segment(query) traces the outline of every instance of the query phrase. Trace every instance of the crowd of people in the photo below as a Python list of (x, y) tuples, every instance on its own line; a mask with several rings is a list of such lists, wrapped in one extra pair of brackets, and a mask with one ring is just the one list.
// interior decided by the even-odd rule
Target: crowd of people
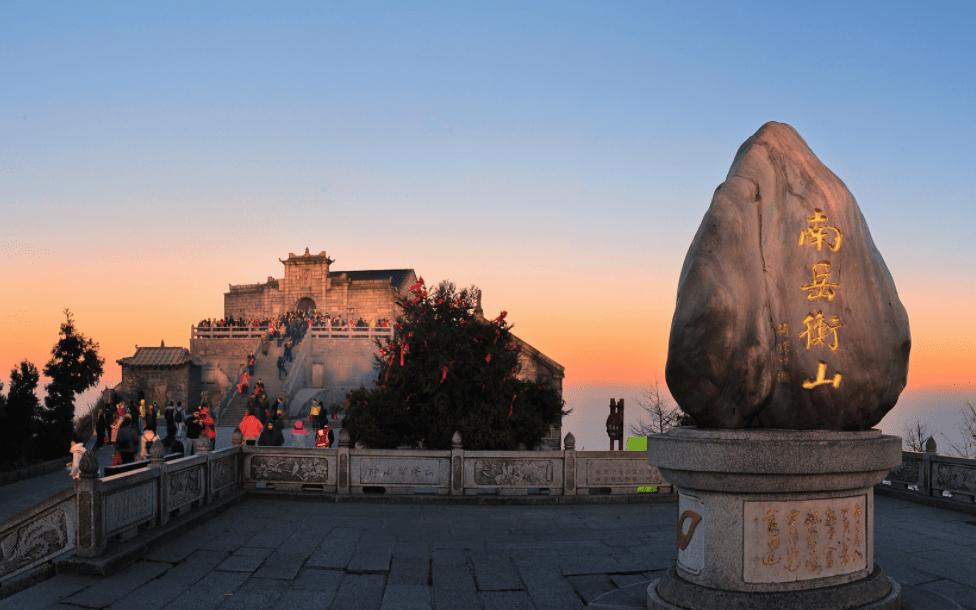
[(299, 310), (281, 314), (272, 318), (254, 319), (231, 316), (227, 318), (215, 319), (211, 318), (202, 320), (198, 323), (197, 328), (256, 328), (267, 329), (269, 337), (281, 339), (287, 336), (298, 342), (310, 328), (318, 330), (334, 328), (343, 329), (388, 328), (392, 325), (387, 318), (373, 318), (366, 320), (361, 316), (356, 320), (339, 316), (332, 316), (313, 310), (307, 311)]
[[(137, 403), (133, 401), (121, 401), (116, 406), (98, 410), (95, 423), (95, 449), (99, 451), (106, 443), (116, 448), (112, 465), (119, 465), (147, 459), (154, 443), (161, 442), (166, 449), (166, 454), (179, 453), (189, 457), (196, 452), (196, 446), (201, 435), (209, 439), (213, 451), (216, 438), (213, 418), (208, 407), (202, 404), (195, 409), (185, 410), (181, 401), (171, 401), (163, 408), (155, 402), (147, 403), (145, 399), (140, 399)], [(165, 426), (165, 436), (161, 439), (156, 430), (161, 426)], [(78, 475), (73, 467), (72, 476)]]
[[(293, 425), (289, 426), (285, 408), (280, 398), (272, 405), (268, 405), (266, 396), (263, 394), (249, 398), (247, 411), (239, 426), (245, 444), (263, 446), (285, 446), (285, 431), (289, 429), (290, 447), (305, 447), (310, 433), (302, 420), (296, 420)], [(328, 423), (328, 418), (323, 405), (314, 399), (308, 419), (314, 436), (314, 447), (327, 448), (335, 444), (335, 435)], [(333, 419), (337, 419), (339, 405), (332, 405)]]

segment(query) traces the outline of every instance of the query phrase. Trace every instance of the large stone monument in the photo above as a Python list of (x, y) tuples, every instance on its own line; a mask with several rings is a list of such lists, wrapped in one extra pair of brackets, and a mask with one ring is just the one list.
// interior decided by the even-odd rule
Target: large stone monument
[(682, 265), (665, 377), (678, 406), (693, 416), (699, 427), (680, 427), (648, 439), (648, 459), (679, 492), (676, 567), (648, 588), (648, 609), (719, 610), (723, 608), (785, 610), (900, 609), (900, 587), (873, 562), (873, 488), (901, 459), (901, 440), (872, 428), (893, 407), (906, 384), (910, 339), (907, 314), (852, 194), (820, 161), (792, 127), (769, 122), (740, 147), (725, 182), (718, 188)]

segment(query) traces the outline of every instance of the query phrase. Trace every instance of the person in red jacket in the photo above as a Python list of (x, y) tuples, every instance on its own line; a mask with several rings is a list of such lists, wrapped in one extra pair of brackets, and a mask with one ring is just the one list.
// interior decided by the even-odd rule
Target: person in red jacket
[(216, 432), (213, 426), (214, 422), (213, 418), (209, 415), (209, 409), (205, 406), (201, 405), (201, 406), (197, 413), (197, 417), (198, 421), (203, 428), (203, 433), (210, 439), (211, 451), (213, 451), (215, 447)]
[(262, 433), (263, 426), (260, 420), (251, 413), (247, 413), (239, 426), (239, 428), (243, 436), (245, 444), (251, 446), (255, 445), (258, 437)]

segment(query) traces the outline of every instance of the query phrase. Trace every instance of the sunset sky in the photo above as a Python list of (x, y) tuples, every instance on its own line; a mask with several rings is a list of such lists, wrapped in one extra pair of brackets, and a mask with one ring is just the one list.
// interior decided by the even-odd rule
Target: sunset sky
[(412, 267), (431, 284), (443, 279), (482, 287), (486, 313), (508, 310), (517, 335), (566, 367), (565, 398), (574, 411), (564, 425), (586, 449), (602, 448), (609, 397), (628, 397), (628, 420), (638, 415), (634, 398), (663, 373), (678, 275), (689, 244), (739, 145), (768, 120), (790, 123), (855, 195), (910, 317), (913, 342), (908, 389), (881, 427), (892, 433), (917, 415), (948, 435), (964, 401), (976, 399), (976, 61), (976, 11), (971, 3), (811, 3), (786, 10), (778, 3), (333, 3), (116, 3), (4, 3), (0, 13), (0, 381), (22, 358), (44, 366), (67, 307), (73, 311), (79, 330), (98, 341), (108, 366), (100, 387), (120, 381), (119, 358), (134, 354), (135, 345), (189, 345), (190, 324), (221, 313), (226, 286), (281, 277), (287, 253), (327, 250), (337, 270)]

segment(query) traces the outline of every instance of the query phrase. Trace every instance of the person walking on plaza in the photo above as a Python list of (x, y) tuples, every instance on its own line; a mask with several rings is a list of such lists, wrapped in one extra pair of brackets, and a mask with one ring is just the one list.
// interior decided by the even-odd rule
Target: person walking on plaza
[(214, 422), (213, 418), (209, 415), (209, 409), (205, 406), (201, 405), (197, 413), (198, 418), (202, 426), (202, 433), (208, 437), (210, 441), (210, 448), (212, 452), (215, 448), (216, 433), (213, 426)]
[(284, 440), (283, 435), (280, 429), (280, 423), (269, 419), (258, 438), (257, 443), (260, 446), (280, 446), (284, 445)]
[(166, 449), (166, 455), (177, 453), (175, 454), (185, 455), (185, 445), (172, 435), (168, 435), (160, 441)]
[(315, 448), (327, 448), (331, 447), (334, 441), (334, 436), (332, 431), (328, 424), (324, 423), (322, 428), (316, 429), (315, 438)]
[(203, 427), (198, 418), (198, 413), (195, 411), (188, 414), (185, 422), (187, 443), (186, 447), (188, 456), (195, 455), (197, 442), (203, 429)]
[(177, 401), (174, 416), (174, 421), (177, 427), (176, 434), (175, 433), (176, 439), (182, 443), (186, 438), (186, 430), (185, 421), (187, 416), (183, 407), (181, 401)]
[(85, 448), (84, 444), (79, 436), (75, 435), (71, 442), (70, 453), (72, 457), (72, 462), (68, 464), (71, 467), (70, 474), (76, 480), (80, 479), (80, 461), (85, 452)]
[(116, 439), (116, 448), (120, 455), (122, 464), (128, 464), (133, 462), (140, 443), (139, 434), (135, 427), (136, 425), (131, 415), (126, 415), (122, 420), (122, 424), (119, 429)]
[(163, 412), (163, 418), (165, 422), (165, 430), (167, 436), (176, 436), (176, 429), (175, 414), (176, 410), (172, 400), (171, 402), (170, 400)]
[(291, 430), (292, 442), (291, 446), (297, 448), (304, 448), (308, 434), (304, 428), (302, 420), (296, 420), (294, 426), (295, 427)]
[(101, 449), (104, 443), (107, 427), (107, 423), (104, 410), (99, 410), (97, 415), (95, 424), (96, 436), (95, 451)]
[(263, 427), (260, 420), (251, 413), (247, 413), (243, 419), (239, 426), (245, 445), (254, 446), (262, 431)]
[(140, 460), (147, 460), (149, 457), (149, 452), (154, 443), (159, 441), (159, 438), (155, 430), (155, 426), (147, 426), (140, 437), (141, 447), (138, 458)]

